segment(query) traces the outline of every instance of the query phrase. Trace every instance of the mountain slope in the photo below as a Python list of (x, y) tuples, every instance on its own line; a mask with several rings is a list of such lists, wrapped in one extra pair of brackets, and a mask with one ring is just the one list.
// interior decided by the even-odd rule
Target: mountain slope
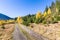
[(0, 14), (0, 20), (6, 20), (13, 19), (1, 13)]

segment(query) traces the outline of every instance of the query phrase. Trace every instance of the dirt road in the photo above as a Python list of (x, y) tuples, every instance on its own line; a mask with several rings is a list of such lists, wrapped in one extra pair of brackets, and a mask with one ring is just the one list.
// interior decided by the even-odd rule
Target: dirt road
[(21, 33), (18, 27), (18, 24), (17, 26), (16, 24), (15, 29), (13, 33), (13, 40), (27, 40), (23, 34)]
[[(22, 33), (19, 28), (17, 24), (16, 23), (15, 29), (13, 33), (13, 39), (16, 40), (28, 40), (28, 37), (24, 36), (26, 35)], [(26, 27), (24, 27), (24, 26), (20, 24), (20, 27), (28, 33), (30, 34), (27, 36), (32, 35), (30, 36), (37, 40), (48, 40), (48, 39), (36, 33), (31, 30), (30, 30)]]

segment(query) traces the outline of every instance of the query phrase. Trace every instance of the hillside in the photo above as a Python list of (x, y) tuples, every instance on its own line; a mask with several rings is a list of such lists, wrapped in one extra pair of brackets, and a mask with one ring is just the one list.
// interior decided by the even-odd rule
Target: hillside
[(1, 13), (0, 14), (0, 20), (6, 20), (13, 19)]

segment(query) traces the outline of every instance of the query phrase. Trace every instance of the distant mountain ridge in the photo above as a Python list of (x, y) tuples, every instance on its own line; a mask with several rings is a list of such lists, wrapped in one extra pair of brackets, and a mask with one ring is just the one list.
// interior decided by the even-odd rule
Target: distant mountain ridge
[(13, 19), (1, 13), (0, 14), (0, 20), (6, 20)]

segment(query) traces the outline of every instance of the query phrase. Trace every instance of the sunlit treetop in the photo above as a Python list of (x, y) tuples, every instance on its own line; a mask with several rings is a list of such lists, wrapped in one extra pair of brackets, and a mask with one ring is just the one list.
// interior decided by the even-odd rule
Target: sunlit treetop
[(17, 18), (17, 22), (20, 23), (24, 22), (23, 21), (21, 17), (19, 15)]
[(58, 9), (56, 7), (56, 12), (58, 12)]
[(19, 17), (18, 15), (17, 20), (20, 20), (20, 16)]
[(45, 17), (47, 14), (46, 10), (43, 15)]
[(51, 9), (49, 8), (47, 12), (49, 13), (47, 14), (51, 14)]
[(36, 19), (40, 18), (41, 16), (41, 12), (39, 10), (36, 15)]

